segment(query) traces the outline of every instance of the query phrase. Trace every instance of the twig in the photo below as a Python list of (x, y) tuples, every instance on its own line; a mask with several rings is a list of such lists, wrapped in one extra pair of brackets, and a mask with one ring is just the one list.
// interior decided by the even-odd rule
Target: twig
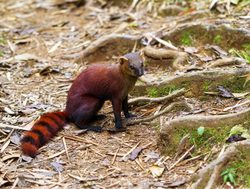
[(70, 159), (67, 147), (65, 139), (65, 137), (62, 138), (65, 150), (68, 161), (70, 162)]
[(28, 131), (29, 129), (22, 127), (9, 125), (1, 123), (0, 124), (0, 128), (7, 129), (14, 129)]
[(96, 150), (92, 148), (90, 148), (92, 151), (104, 158), (105, 157), (107, 156), (105, 155), (104, 155)]
[(169, 170), (173, 169), (177, 164), (181, 161), (194, 149), (194, 145), (192, 146), (190, 147), (192, 148), (190, 148), (176, 161), (173, 165), (169, 167)]
[(151, 33), (149, 33), (150, 36), (158, 42), (167, 47), (174, 50), (178, 50), (178, 48), (173, 45), (173, 44), (162, 39), (158, 37), (157, 37)]
[(69, 173), (68, 175), (71, 177), (76, 179), (81, 182), (96, 181), (102, 180), (106, 177), (102, 177), (90, 178), (85, 179), (83, 178)]
[(141, 164), (138, 159), (135, 159), (136, 164), (140, 167), (141, 170), (144, 170), (144, 168)]
[(99, 146), (100, 145), (96, 143), (88, 140), (86, 139), (80, 138), (82, 137), (75, 136), (63, 135), (63, 138), (64, 136), (67, 140), (68, 139), (80, 142), (84, 142), (95, 145), (95, 146)]
[(53, 155), (48, 157), (49, 158), (45, 158), (44, 160), (41, 161), (43, 161), (55, 158), (55, 157), (59, 156), (64, 153), (66, 152), (66, 150), (62, 150), (62, 151), (57, 153)]
[(113, 165), (115, 161), (120, 148), (118, 148), (115, 153), (111, 163), (111, 165)]
[(19, 178), (17, 177), (14, 182), (11, 188), (9, 189), (14, 189), (18, 183), (19, 182)]

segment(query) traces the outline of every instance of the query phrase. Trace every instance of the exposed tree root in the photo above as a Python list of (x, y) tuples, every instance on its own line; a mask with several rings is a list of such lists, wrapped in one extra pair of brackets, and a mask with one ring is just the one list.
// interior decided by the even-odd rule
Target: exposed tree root
[[(200, 43), (205, 43), (203, 44), (210, 43), (216, 36), (217, 35), (223, 35), (224, 38), (226, 38), (230, 39), (230, 45), (228, 42), (222, 45), (225, 45), (225, 47), (233, 48), (231, 47), (237, 47), (238, 44), (242, 44), (247, 43), (250, 39), (250, 34), (249, 30), (240, 28), (233, 28), (229, 26), (221, 24), (220, 25), (212, 24), (205, 23), (201, 21), (197, 21), (199, 22), (192, 22), (181, 24), (169, 31), (169, 28), (166, 28), (167, 31), (163, 33), (163, 39), (166, 40), (172, 39), (171, 40), (176, 42), (177, 43), (181, 43), (181, 40), (183, 32), (190, 32), (196, 39)], [(199, 35), (202, 33), (204, 35)]]
[(237, 154), (241, 154), (243, 150), (245, 152), (250, 150), (250, 140), (246, 140), (244, 141), (238, 142), (230, 145), (224, 152), (220, 154), (218, 158), (210, 163), (204, 168), (199, 171), (197, 175), (194, 176), (195, 182), (190, 188), (193, 189), (203, 188), (210, 189), (216, 188), (222, 169), (229, 161), (235, 158), (236, 158)]
[[(182, 73), (181, 74), (176, 76), (172, 76), (165, 78), (160, 82), (145, 82), (148, 84), (144, 84), (136, 85), (135, 90), (133, 91), (135, 94), (139, 94), (142, 95), (146, 93), (145, 87), (150, 88), (150, 87), (154, 87), (161, 88), (169, 86), (181, 86), (185, 85), (190, 86), (190, 88), (191, 92), (195, 95), (203, 95), (203, 86), (204, 82), (209, 82), (214, 85), (215, 84), (217, 84), (222, 81), (226, 81), (236, 77), (240, 77), (242, 76), (250, 73), (250, 68), (248, 67), (245, 67), (241, 68), (231, 68), (225, 69), (213, 68), (213, 70), (208, 70), (192, 72)], [(143, 79), (146, 80), (146, 78)]]
[(177, 17), (176, 19), (173, 19), (180, 24), (181, 23), (189, 22), (198, 20), (203, 19), (201, 18), (207, 19), (211, 13), (210, 11), (206, 10), (199, 10), (197, 11), (191, 12), (191, 13), (181, 17)]
[(184, 95), (186, 91), (183, 87), (182, 89), (177, 90), (170, 94), (166, 96), (154, 98), (146, 97), (137, 97), (129, 100), (128, 103), (130, 104), (147, 103), (155, 102), (157, 103), (165, 101), (169, 101), (175, 98), (183, 95), (183, 93)]
[(132, 50), (136, 42), (142, 38), (138, 36), (129, 35), (115, 34), (111, 34), (102, 37), (91, 43), (87, 48), (83, 50), (81, 57), (76, 61), (78, 62), (82, 62), (86, 60), (90, 55), (94, 55), (100, 48), (104, 48), (104, 47), (108, 48), (109, 45), (114, 46), (115, 46), (115, 49), (119, 49), (118, 47), (122, 46), (126, 46), (127, 48)]
[(171, 104), (165, 108), (161, 111), (154, 115), (146, 117), (147, 118), (143, 118), (131, 119), (126, 122), (126, 125), (132, 125), (140, 123), (152, 121), (153, 120), (164, 114), (169, 112), (178, 107), (185, 109), (191, 110), (190, 109), (190, 108), (186, 102), (175, 102)]
[(161, 126), (161, 133), (171, 136), (171, 132), (176, 128), (180, 128), (182, 127), (189, 128), (193, 128), (200, 127), (200, 126), (213, 128), (214, 127), (233, 126), (237, 124), (242, 124), (246, 122), (250, 122), (250, 108), (247, 109), (237, 113), (233, 113), (225, 115), (213, 115), (215, 116), (207, 115), (193, 115), (182, 117), (178, 117), (174, 119), (167, 122)]
[(243, 59), (235, 57), (227, 57), (229, 58), (224, 58), (213, 61), (208, 63), (207, 67), (209, 68), (218, 67), (228, 66), (233, 65), (246, 64), (246, 61)]
[(184, 11), (184, 10), (181, 6), (173, 5), (167, 5), (165, 2), (164, 5), (163, 3), (159, 9), (159, 12), (161, 16), (175, 16)]
[(148, 60), (150, 63), (150, 59), (154, 59), (161, 61), (165, 59), (173, 59), (172, 67), (176, 70), (184, 70), (186, 67), (184, 65), (187, 61), (188, 55), (187, 53), (174, 50), (162, 49), (158, 49), (148, 46), (143, 49), (144, 55)]

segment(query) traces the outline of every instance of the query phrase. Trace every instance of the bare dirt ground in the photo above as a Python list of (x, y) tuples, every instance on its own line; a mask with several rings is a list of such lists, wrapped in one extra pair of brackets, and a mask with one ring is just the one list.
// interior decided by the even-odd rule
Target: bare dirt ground
[[(7, 188), (153, 188), (166, 188), (170, 187), (187, 188), (191, 186), (190, 177), (207, 163), (219, 150), (215, 149), (210, 157), (205, 153), (193, 159), (189, 156), (189, 161), (176, 163), (178, 159), (163, 153), (162, 147), (159, 143), (159, 120), (133, 125), (124, 133), (111, 134), (107, 132), (98, 133), (90, 132), (81, 132), (74, 125), (69, 125), (44, 147), (40, 150), (40, 154), (34, 159), (30, 159), (21, 155), (19, 147), (19, 142), (22, 132), (33, 124), (35, 119), (43, 113), (58, 110), (64, 110), (67, 92), (74, 78), (91, 62), (107, 60), (114, 63), (117, 57), (133, 49), (141, 49), (140, 44), (127, 45), (128, 48), (117, 46), (98, 48), (98, 52), (92, 57), (77, 61), (83, 55), (83, 50), (90, 46), (94, 41), (108, 34), (123, 33), (137, 36), (166, 28), (165, 31), (169, 31), (176, 23), (181, 24), (200, 18), (200, 23), (208, 18), (197, 14), (189, 18), (193, 10), (185, 12), (186, 16), (181, 15), (171, 18), (153, 15), (155, 7), (151, 7), (153, 13), (149, 14), (141, 12), (137, 14), (128, 10), (134, 7), (124, 3), (121, 7), (106, 5), (104, 1), (96, 4), (89, 3), (81, 5), (81, 1), (59, 1), (11, 0), (0, 2), (0, 42), (1, 46), (0, 77), (0, 116), (1, 122), (0, 133), (0, 187)], [(203, 115), (220, 114), (224, 108), (233, 106), (238, 103), (233, 99), (219, 99), (213, 96), (206, 99), (206, 100), (182, 97), (178, 99), (186, 100), (193, 105), (194, 110), (202, 109)], [(98, 123), (106, 127), (113, 127), (113, 118), (111, 104), (107, 102), (101, 112), (108, 117)], [(204, 53), (203, 47), (196, 46), (197, 49), (185, 49), (193, 54), (198, 49), (203, 56), (190, 57), (189, 62), (198, 67), (204, 66), (196, 59), (209, 58), (215, 59), (213, 55)], [(142, 117), (149, 115), (159, 110), (158, 106), (152, 106), (142, 108), (134, 106), (131, 110)], [(166, 70), (156, 64), (148, 68), (148, 75), (162, 73), (171, 73), (171, 77), (179, 74), (173, 71), (176, 67)], [(157, 169), (164, 168), (164, 172), (158, 177), (153, 176), (151, 169)], [(178, 113), (171, 112), (165, 116), (169, 118), (179, 115), (185, 115), (185, 110)], [(242, 28), (249, 29), (249, 23), (241, 20), (236, 24), (241, 24)], [(223, 18), (215, 20), (212, 15), (209, 23), (223, 22)], [(206, 9), (201, 13), (207, 15), (207, 5), (200, 4)], [(130, 154), (139, 148), (140, 155)], [(171, 38), (175, 40), (175, 33)], [(150, 9), (150, 3), (146, 8)], [(164, 74), (160, 78), (166, 78)], [(197, 44), (202, 44), (196, 40)]]

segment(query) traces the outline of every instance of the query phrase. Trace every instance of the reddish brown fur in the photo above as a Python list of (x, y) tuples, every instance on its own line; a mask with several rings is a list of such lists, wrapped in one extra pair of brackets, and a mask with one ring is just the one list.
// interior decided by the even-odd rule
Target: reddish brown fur
[(67, 122), (68, 121), (73, 123), (80, 128), (96, 131), (101, 131), (102, 127), (86, 125), (93, 120), (98, 112), (101, 108), (106, 100), (110, 100), (112, 102), (115, 119), (115, 126), (117, 130), (122, 129), (121, 115), (121, 111), (123, 111), (126, 118), (132, 117), (131, 116), (128, 111), (128, 106), (127, 102), (128, 98), (128, 94), (134, 86), (136, 81), (143, 73), (143, 63), (142, 59), (138, 53), (129, 53), (120, 59), (120, 64), (112, 65), (92, 65), (80, 74), (73, 83), (68, 93), (66, 108), (64, 112), (57, 112), (47, 113), (41, 116), (41, 117), (34, 125), (31, 130), (25, 133), (21, 143), (21, 147), (24, 154), (33, 157), (35, 157), (39, 148), (45, 144), (60, 131)]

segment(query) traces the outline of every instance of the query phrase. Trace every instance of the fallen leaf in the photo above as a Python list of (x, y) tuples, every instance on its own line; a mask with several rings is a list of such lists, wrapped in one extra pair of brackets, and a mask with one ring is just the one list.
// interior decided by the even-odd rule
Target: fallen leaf
[(198, 49), (194, 47), (184, 47), (184, 51), (191, 54), (199, 52), (198, 51)]
[(133, 161), (134, 160), (135, 160), (143, 149), (144, 148), (138, 147), (136, 148), (130, 153), (129, 158), (129, 159)]
[(146, 162), (151, 159), (157, 159), (161, 156), (159, 154), (153, 151), (151, 151), (147, 153), (146, 152), (146, 156), (144, 160)]
[(21, 138), (20, 135), (16, 134), (15, 134), (11, 136), (10, 139), (11, 142), (17, 145), (21, 144), (20, 143)]
[(24, 159), (24, 161), (29, 163), (34, 159), (28, 156), (23, 155), (21, 157), (23, 161)]
[(9, 183), (9, 181), (5, 180), (1, 177), (0, 178), (0, 187), (4, 186), (6, 183)]
[(154, 165), (150, 167), (149, 170), (153, 176), (154, 177), (160, 177), (163, 173), (165, 169), (164, 167), (159, 167), (158, 165)]
[(14, 115), (16, 113), (10, 109), (11, 108), (5, 107), (4, 106), (4, 111), (11, 115)]
[(62, 164), (61, 164), (58, 162), (53, 162), (49, 163), (51, 164), (55, 171), (60, 172), (64, 171), (63, 170), (63, 168)]
[(219, 92), (219, 95), (226, 98), (235, 98), (235, 96), (230, 92), (232, 91), (228, 91), (230, 90), (222, 86), (218, 86), (217, 88)]
[(50, 73), (59, 73), (59, 69), (53, 68), (50, 66), (48, 66), (46, 67), (39, 72), (40, 75), (45, 76), (49, 74)]
[(20, 153), (14, 153), (16, 154), (7, 155), (1, 158), (1, 159), (3, 162), (9, 160), (9, 159), (18, 158), (20, 157)]

